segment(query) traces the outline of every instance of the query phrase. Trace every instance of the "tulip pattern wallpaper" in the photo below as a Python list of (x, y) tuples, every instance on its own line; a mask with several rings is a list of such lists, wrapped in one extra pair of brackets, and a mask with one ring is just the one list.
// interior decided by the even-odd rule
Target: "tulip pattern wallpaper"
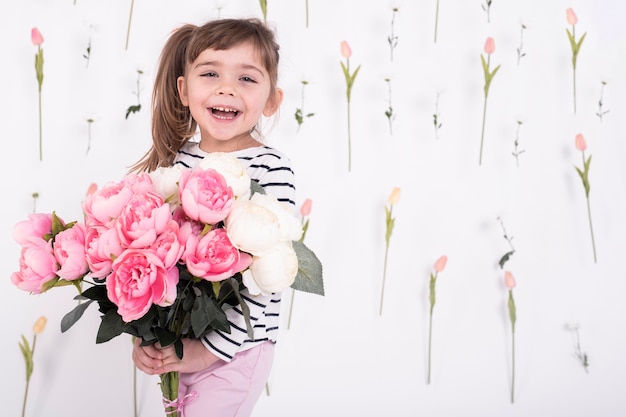
[(172, 28), (222, 17), (258, 17), (275, 30), (281, 49), (279, 84), (286, 96), (277, 117), (262, 121), (265, 141), (288, 155), (295, 169), (299, 212), (308, 244), (324, 266), (325, 296), (288, 291), (283, 293), (282, 326), (272, 373), (253, 416), (513, 416), (613, 416), (626, 414), (622, 385), (626, 374), (626, 309), (623, 299), (626, 283), (621, 257), (626, 251), (626, 76), (626, 5), (619, 1), (463, 0), (266, 0), (152, 1), (27, 0), (0, 4), (0, 43), (4, 55), (2, 119), (5, 159), (1, 169), (5, 202), (0, 226), (3, 257), (2, 303), (6, 415), (34, 416), (55, 416), (162, 415), (159, 379), (135, 372), (131, 358), (131, 339), (125, 335), (103, 344), (94, 343), (100, 319), (94, 308), (67, 332), (60, 333), (60, 321), (76, 304), (72, 286), (32, 296), (11, 283), (11, 274), (19, 269), (20, 246), (13, 238), (14, 224), (37, 212), (55, 212), (68, 221), (82, 218), (80, 206), (90, 186), (120, 180), (149, 148), (152, 82), (161, 48)]

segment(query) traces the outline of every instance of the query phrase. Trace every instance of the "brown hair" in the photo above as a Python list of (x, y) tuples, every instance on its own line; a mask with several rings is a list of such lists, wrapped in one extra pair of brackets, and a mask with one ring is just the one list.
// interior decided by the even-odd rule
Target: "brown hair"
[(152, 171), (161, 166), (171, 166), (178, 151), (196, 132), (197, 125), (188, 108), (182, 104), (178, 93), (177, 82), (178, 76), (184, 76), (188, 65), (192, 63), (205, 49), (225, 50), (243, 43), (249, 42), (255, 47), (270, 77), (272, 93), (276, 89), (278, 74), (279, 48), (273, 32), (259, 19), (251, 18), (249, 19), (221, 19), (208, 22), (201, 26), (187, 24), (180, 27), (171, 34), (162, 51), (154, 83), (152, 99), (152, 130), (153, 144), (143, 158), (132, 167), (130, 171)]

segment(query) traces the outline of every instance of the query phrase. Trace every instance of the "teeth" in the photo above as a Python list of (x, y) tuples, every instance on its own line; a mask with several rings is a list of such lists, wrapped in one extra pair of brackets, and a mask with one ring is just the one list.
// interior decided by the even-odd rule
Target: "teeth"
[(235, 113), (238, 111), (236, 110), (227, 108), (219, 107), (215, 107), (212, 109), (224, 112), (231, 112)]

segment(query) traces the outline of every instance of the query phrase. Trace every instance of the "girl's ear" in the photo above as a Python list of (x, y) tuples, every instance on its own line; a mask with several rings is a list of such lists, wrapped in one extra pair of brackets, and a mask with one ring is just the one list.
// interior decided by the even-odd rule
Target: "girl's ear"
[(184, 77), (183, 76), (179, 76), (177, 80), (177, 86), (179, 97), (181, 101), (184, 106), (188, 106), (188, 98), (187, 94), (186, 81)]
[(276, 88), (273, 94), (271, 94), (266, 103), (265, 107), (263, 111), (263, 115), (267, 117), (272, 116), (278, 109), (282, 103), (284, 94), (282, 89)]

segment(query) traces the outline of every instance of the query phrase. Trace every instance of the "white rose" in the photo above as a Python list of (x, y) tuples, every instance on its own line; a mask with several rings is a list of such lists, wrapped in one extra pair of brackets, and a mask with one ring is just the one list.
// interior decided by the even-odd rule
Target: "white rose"
[(256, 295), (260, 294), (267, 295), (285, 290), (293, 284), (298, 271), (298, 259), (294, 249), (290, 241), (284, 241), (276, 244), (266, 253), (262, 256), (254, 256), (249, 269), (245, 271), (242, 278), (244, 283), (251, 295)]
[(231, 187), (236, 198), (248, 198), (250, 191), (250, 178), (241, 162), (234, 156), (228, 153), (218, 152), (214, 152), (205, 156), (198, 166), (204, 169), (210, 168), (215, 170), (221, 174), (225, 179), (228, 185)]
[(160, 167), (149, 173), (155, 188), (155, 192), (159, 194), (168, 203), (173, 206), (179, 204), (178, 187), (178, 183), (184, 168), (181, 164), (168, 167)]
[(294, 216), (290, 206), (287, 204), (279, 202), (275, 195), (255, 193), (250, 200), (251, 201), (260, 206), (264, 207), (274, 213), (278, 219), (280, 232), (280, 240), (285, 241), (299, 240), (302, 234), (302, 226), (300, 220)]
[(229, 214), (224, 221), (227, 234), (232, 244), (239, 250), (255, 255), (262, 255), (274, 246), (279, 241), (281, 236), (279, 219), (272, 211), (250, 200), (235, 200)]

